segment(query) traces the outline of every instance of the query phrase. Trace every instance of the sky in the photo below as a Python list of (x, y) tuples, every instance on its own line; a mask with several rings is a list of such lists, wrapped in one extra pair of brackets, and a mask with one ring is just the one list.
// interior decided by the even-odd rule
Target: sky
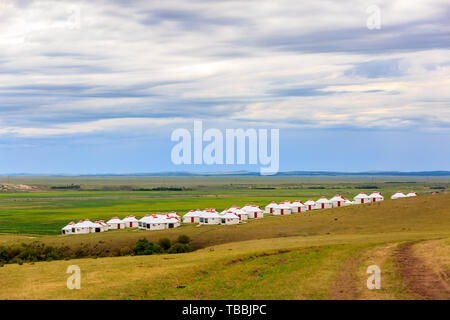
[[(325, 1), (269, 0), (229, 1), (216, 0), (124, 1), (54, 1), (0, 0), (0, 173), (79, 174), (178, 171), (219, 171), (256, 170), (259, 165), (175, 165), (171, 159), (171, 151), (176, 143), (170, 140), (174, 129), (184, 128), (193, 131), (193, 120), (202, 120), (205, 128), (279, 129), (280, 171), (297, 170), (351, 171), (382, 170), (414, 171), (431, 170), (450, 170), (450, 7), (449, 1), (374, 0)], [(368, 27), (368, 20), (379, 22), (378, 28)]]

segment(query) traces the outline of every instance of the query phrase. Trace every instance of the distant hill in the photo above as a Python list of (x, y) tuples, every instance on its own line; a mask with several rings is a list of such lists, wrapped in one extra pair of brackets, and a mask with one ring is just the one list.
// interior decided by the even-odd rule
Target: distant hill
[[(172, 172), (167, 172), (127, 173), (84, 174), (76, 175), (78, 174), (34, 174), (22, 173), (0, 174), (2, 176), (61, 176), (84, 177), (105, 177), (112, 176), (110, 177), (131, 176), (260, 176), (259, 172), (242, 171), (230, 172)], [(413, 171), (409, 172), (393, 171), (372, 171), (350, 172), (328, 171), (286, 171), (275, 174), (275, 176), (450, 176), (450, 171)]]

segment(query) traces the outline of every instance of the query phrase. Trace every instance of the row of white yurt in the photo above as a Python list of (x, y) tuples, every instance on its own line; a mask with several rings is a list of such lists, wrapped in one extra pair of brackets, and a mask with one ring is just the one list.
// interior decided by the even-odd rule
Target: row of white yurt
[(274, 215), (288, 215), (292, 213), (291, 207), (289, 202), (287, 201), (285, 201), (274, 207), (273, 212)]
[(354, 203), (357, 204), (361, 204), (373, 202), (383, 201), (384, 199), (384, 197), (378, 192), (373, 192), (372, 194), (368, 195), (363, 192), (361, 192), (361, 193), (354, 197)]
[(151, 230), (159, 230), (175, 228), (180, 226), (180, 219), (174, 215), (164, 214), (153, 214), (151, 215), (147, 214), (137, 222), (140, 229)]
[(392, 198), (390, 199), (396, 199), (408, 197), (412, 197), (417, 196), (417, 193), (415, 192), (411, 192), (406, 195), (400, 191), (398, 191), (390, 197)]
[(63, 227), (61, 232), (63, 235), (76, 234), (85, 234), (90, 233), (103, 232), (108, 230), (108, 226), (107, 225), (103, 220), (99, 221), (92, 222), (88, 219), (83, 220), (85, 221), (81, 220), (78, 223), (70, 222), (67, 226)]

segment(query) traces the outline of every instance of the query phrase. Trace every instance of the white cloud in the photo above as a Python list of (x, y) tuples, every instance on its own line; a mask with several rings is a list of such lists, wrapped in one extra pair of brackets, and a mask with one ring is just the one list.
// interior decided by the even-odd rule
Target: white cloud
[[(206, 118), (213, 119), (226, 118), (232, 121), (269, 123), (281, 126), (325, 127), (342, 126), (356, 126), (361, 128), (414, 126), (419, 119), (424, 119), (422, 125), (430, 127), (449, 124), (450, 120), (448, 108), (448, 79), (450, 63), (447, 36), (450, 26), (441, 17), (445, 1), (412, 2), (403, 0), (379, 2), (383, 26), (377, 34), (366, 29), (366, 9), (373, 1), (315, 1), (308, 3), (293, 1), (256, 1), (138, 1), (134, 2), (90, 1), (71, 2), (33, 1), (22, 5), (12, 1), (3, 1), (0, 13), (0, 122), (0, 133), (27, 136), (82, 134), (109, 132), (141, 123), (158, 123), (173, 124), (172, 119)], [(345, 73), (359, 64), (375, 60), (382, 61), (400, 60), (402, 74), (394, 76), (390, 74), (374, 79)]]

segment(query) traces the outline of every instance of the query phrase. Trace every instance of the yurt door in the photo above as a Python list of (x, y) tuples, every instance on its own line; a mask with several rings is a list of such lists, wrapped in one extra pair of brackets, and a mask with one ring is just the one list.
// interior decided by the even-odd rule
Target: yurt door
[(121, 223), (117, 224), (117, 229), (120, 229), (120, 224)]
[(257, 218), (257, 212), (254, 212), (254, 218)]
[(281, 209), (281, 215), (285, 214), (284, 213), (284, 209)]
[(337, 203), (339, 208), (341, 206), (341, 202), (339, 201)]
[(325, 204), (323, 202), (321, 205), (322, 210), (323, 209), (325, 208)]
[(191, 217), (191, 223), (194, 223), (194, 217)]

